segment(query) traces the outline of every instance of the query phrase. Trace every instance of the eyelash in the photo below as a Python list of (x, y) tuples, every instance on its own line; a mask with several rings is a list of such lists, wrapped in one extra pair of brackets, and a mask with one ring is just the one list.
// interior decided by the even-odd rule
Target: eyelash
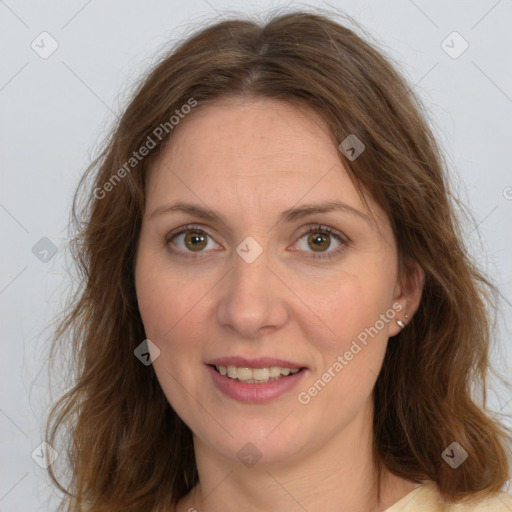
[[(302, 239), (305, 236), (314, 233), (319, 233), (327, 235), (336, 239), (342, 244), (338, 249), (327, 253), (312, 253), (311, 259), (326, 259), (334, 257), (343, 251), (349, 242), (347, 238), (335, 232), (330, 227), (319, 225), (311, 227), (299, 236), (298, 240)], [(166, 247), (171, 243), (173, 239), (180, 235), (191, 231), (195, 231), (205, 235), (211, 238), (209, 234), (203, 229), (196, 225), (186, 225), (169, 233), (165, 239)], [(201, 256), (202, 252), (194, 253), (188, 250), (187, 257), (197, 258)], [(183, 252), (170, 249), (175, 253), (183, 254)], [(188, 252), (190, 252), (190, 256), (188, 256)]]

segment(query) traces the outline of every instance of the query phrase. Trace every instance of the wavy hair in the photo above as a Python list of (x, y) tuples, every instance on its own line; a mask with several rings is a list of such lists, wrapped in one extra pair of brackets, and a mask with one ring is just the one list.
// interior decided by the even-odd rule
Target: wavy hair
[[(173, 137), (172, 116), (185, 111), (184, 106), (234, 95), (272, 98), (307, 106), (321, 116), (338, 144), (353, 133), (365, 144), (365, 152), (354, 161), (339, 155), (361, 194), (372, 196), (388, 215), (397, 241), (401, 268), (410, 260), (418, 262), (426, 276), (420, 307), (411, 322), (389, 345), (374, 390), (374, 462), (380, 473), (383, 467), (410, 481), (434, 480), (447, 502), (496, 493), (508, 478), (507, 448), (508, 430), (484, 405), (493, 322), (487, 319), (496, 298), (496, 289), (474, 264), (464, 247), (461, 224), (448, 185), (446, 165), (429, 125), (424, 107), (390, 60), (353, 30), (323, 14), (298, 11), (276, 15), (264, 24), (247, 19), (232, 19), (208, 25), (177, 45), (152, 67), (141, 82), (98, 156), (84, 175), (75, 194), (72, 211), (76, 231), (71, 246), (81, 285), (57, 327), (51, 357), (62, 347), (71, 350), (75, 384), (52, 407), (46, 427), (46, 439), (52, 446), (64, 441), (68, 476), (57, 475), (55, 462), (49, 469), (51, 478), (65, 495), (60, 505), (69, 511), (92, 510), (100, 512), (156, 510), (183, 497), (198, 481), (191, 432), (168, 403), (151, 366), (143, 366), (133, 352), (145, 337), (134, 286), (134, 261), (145, 201), (145, 167)], [(470, 454), (467, 460), (455, 471), (440, 455), (455, 440)], [(474, 385), (483, 389), (483, 403), (478, 405)]]

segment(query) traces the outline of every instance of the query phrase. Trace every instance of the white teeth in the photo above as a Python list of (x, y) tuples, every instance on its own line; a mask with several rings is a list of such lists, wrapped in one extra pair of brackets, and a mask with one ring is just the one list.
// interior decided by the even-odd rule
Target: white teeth
[(280, 367), (276, 366), (271, 366), (269, 369), (269, 376), (275, 378), (280, 376), (281, 370), (280, 372)]
[[(249, 370), (249, 373), (252, 373), (252, 378), (259, 381), (268, 381), (269, 379), (269, 368), (259, 368), (257, 369), (252, 369), (252, 371)], [(241, 377), (240, 369), (238, 372), (238, 378), (241, 380), (248, 380)], [(251, 377), (249, 374), (249, 378)]]
[(259, 382), (262, 383), (271, 381), (281, 377), (282, 376), (286, 376), (297, 373), (299, 369), (294, 369), (275, 366), (259, 368), (236, 367), (231, 365), (227, 366), (228, 367), (220, 365), (215, 367), (219, 373), (232, 379), (237, 379), (242, 382), (253, 383)]
[[(235, 368), (236, 375), (236, 379), (237, 378), (244, 381), (251, 379), (253, 373), (252, 369), (248, 368)], [(230, 365), (228, 368), (228, 374), (231, 378), (231, 376), (234, 372), (230, 371), (231, 367)]]

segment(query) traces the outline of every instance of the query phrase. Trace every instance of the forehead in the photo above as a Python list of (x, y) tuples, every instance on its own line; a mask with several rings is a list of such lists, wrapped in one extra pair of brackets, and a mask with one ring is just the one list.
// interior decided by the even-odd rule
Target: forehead
[(264, 98), (229, 98), (202, 105), (182, 121), (159, 158), (150, 168), (150, 179), (171, 170), (176, 174), (185, 174), (190, 181), (199, 178), (204, 185), (211, 180), (217, 181), (261, 177), (267, 179), (304, 182), (309, 179), (320, 178), (334, 166), (338, 167), (336, 173), (329, 173), (328, 182), (331, 187), (334, 175), (338, 173), (338, 180), (346, 181), (348, 175), (341, 163), (336, 145), (323, 120), (312, 110), (304, 106), (298, 106), (282, 101)]
[(297, 155), (307, 155), (320, 154), (324, 159), (329, 153), (337, 158), (336, 148), (325, 123), (316, 112), (307, 107), (273, 99), (261, 98), (230, 98), (204, 105), (198, 109), (180, 126), (172, 145), (177, 154), (181, 146), (195, 144), (194, 152), (187, 156), (203, 158), (207, 152), (209, 158), (223, 157), (228, 154), (232, 157), (243, 160), (273, 158), (291, 158)]
[[(231, 206), (250, 214), (252, 210), (279, 211), (302, 202), (333, 201), (341, 200), (355, 208), (368, 211), (341, 160), (337, 144), (323, 119), (309, 107), (267, 98), (228, 98), (201, 105), (181, 121), (159, 158), (150, 166), (147, 182), (147, 209), (154, 208), (165, 202), (183, 198), (198, 200), (217, 210), (233, 213)], [(373, 215), (381, 216), (377, 207), (369, 202)]]

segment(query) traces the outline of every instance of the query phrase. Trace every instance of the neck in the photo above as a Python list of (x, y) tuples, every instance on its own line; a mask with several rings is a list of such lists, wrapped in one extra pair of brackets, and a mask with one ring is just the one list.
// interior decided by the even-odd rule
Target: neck
[(418, 485), (400, 478), (386, 471), (380, 476), (381, 497), (377, 498), (378, 478), (373, 462), (372, 449), (372, 417), (373, 409), (370, 405), (361, 411), (356, 418), (341, 431), (324, 440), (309, 453), (307, 447), (300, 453), (279, 461), (265, 464), (259, 463), (249, 467), (221, 456), (213, 449), (194, 436), (194, 445), (200, 483), (178, 503), (177, 512), (195, 509), (200, 512), (228, 512), (242, 510), (252, 512), (261, 511), (276, 512), (291, 509), (355, 512), (363, 510), (367, 512), (382, 512)]

